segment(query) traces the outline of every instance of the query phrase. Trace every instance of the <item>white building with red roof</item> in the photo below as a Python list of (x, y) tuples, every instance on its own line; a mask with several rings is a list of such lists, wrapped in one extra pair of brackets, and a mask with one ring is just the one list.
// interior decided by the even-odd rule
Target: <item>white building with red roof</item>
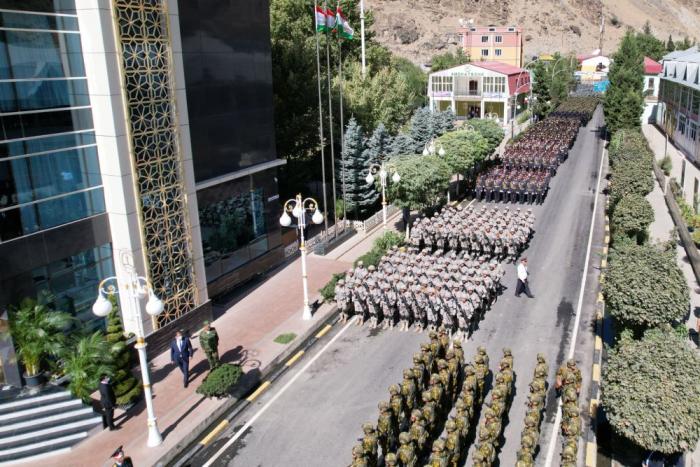
[(530, 71), (504, 63), (492, 61), (481, 61), (466, 64), (429, 74), (428, 91), (431, 110), (452, 110), (458, 118), (495, 118), (502, 124), (506, 124), (526, 107), (526, 97), (530, 92)]

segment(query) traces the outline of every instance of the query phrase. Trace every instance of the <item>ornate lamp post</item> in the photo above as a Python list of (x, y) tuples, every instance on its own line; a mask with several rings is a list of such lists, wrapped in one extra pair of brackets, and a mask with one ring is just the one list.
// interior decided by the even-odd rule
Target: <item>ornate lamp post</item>
[[(371, 164), (369, 168), (369, 172), (365, 180), (369, 186), (375, 182), (375, 176), (378, 172), (382, 190), (382, 202), (383, 224), (383, 229), (387, 230), (387, 213), (386, 190), (388, 174), (384, 164), (383, 160), (381, 164)], [(392, 181), (397, 184), (401, 178), (397, 171), (392, 176)]]
[(304, 230), (306, 226), (306, 218), (307, 210), (313, 211), (311, 221), (315, 224), (321, 224), (324, 220), (324, 216), (318, 209), (318, 204), (316, 200), (310, 197), (303, 199), (300, 193), (294, 199), (290, 199), (285, 202), (282, 216), (280, 218), (280, 224), (284, 227), (290, 227), (292, 220), (290, 213), (297, 219), (297, 226), (300, 242), (300, 246), (302, 270), (302, 276), (304, 303), (303, 314), (302, 318), (309, 321), (312, 317), (311, 308), (309, 304), (306, 261), (306, 251), (304, 235)]
[[(439, 143), (439, 147), (436, 146), (436, 141), (433, 137), (425, 146), (422, 154), (425, 156), (438, 154), (440, 157), (444, 157), (446, 153), (445, 149), (441, 143)], [(447, 194), (447, 203), (450, 203), (450, 188), (448, 183)], [(472, 130), (474, 128), (470, 126)]]
[(133, 258), (130, 253), (122, 253), (122, 263), (126, 272), (123, 277), (112, 276), (102, 280), (98, 286), (98, 297), (92, 308), (94, 314), (100, 317), (106, 317), (112, 310), (112, 305), (105, 295), (118, 294), (122, 300), (130, 301), (130, 306), (123, 309), (125, 321), (132, 323), (136, 337), (136, 348), (138, 352), (147, 411), (147, 421), (148, 431), (147, 446), (154, 447), (162, 444), (162, 437), (157, 426), (152, 400), (152, 396), (146, 351), (145, 337), (141, 314), (141, 300), (148, 297), (145, 309), (147, 314), (154, 317), (162, 313), (164, 307), (163, 303), (155, 294), (152, 286), (146, 278), (138, 275), (133, 265)]

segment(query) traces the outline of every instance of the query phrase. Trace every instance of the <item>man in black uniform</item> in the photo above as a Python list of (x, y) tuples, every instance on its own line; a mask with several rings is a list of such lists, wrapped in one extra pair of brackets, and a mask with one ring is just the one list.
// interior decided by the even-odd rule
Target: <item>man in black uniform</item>
[(109, 376), (103, 373), (100, 378), (99, 390), (100, 394), (100, 400), (103, 410), (103, 428), (107, 428), (111, 431), (115, 430), (116, 428), (113, 421), (114, 411), (116, 400), (114, 392), (112, 388)]

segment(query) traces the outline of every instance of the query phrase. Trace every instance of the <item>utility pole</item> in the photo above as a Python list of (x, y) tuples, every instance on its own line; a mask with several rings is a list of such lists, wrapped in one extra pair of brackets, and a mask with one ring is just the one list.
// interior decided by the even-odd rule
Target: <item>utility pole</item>
[(605, 20), (602, 4), (601, 6), (601, 10), (600, 14), (601, 20), (600, 26), (599, 45), (599, 52), (601, 56), (603, 53), (603, 42), (604, 38)]

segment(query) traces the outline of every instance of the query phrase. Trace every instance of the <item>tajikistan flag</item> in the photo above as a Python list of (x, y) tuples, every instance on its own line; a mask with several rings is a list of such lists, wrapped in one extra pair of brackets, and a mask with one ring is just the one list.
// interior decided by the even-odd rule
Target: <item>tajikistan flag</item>
[(336, 28), (341, 37), (347, 39), (352, 39), (354, 35), (354, 31), (343, 14), (341, 10), (340, 5), (338, 5), (336, 13)]
[(325, 9), (317, 5), (315, 8), (315, 20), (316, 30), (319, 32), (327, 32), (333, 28), (328, 28), (328, 24), (327, 13)]

